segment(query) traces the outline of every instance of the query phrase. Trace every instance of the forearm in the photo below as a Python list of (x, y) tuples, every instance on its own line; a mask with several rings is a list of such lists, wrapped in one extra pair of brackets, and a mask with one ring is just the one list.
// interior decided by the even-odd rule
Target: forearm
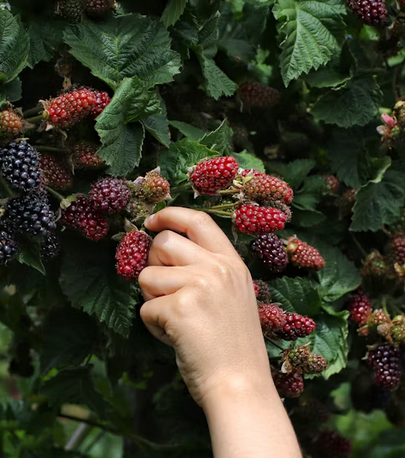
[(204, 408), (209, 425), (215, 458), (244, 458), (248, 457), (263, 458), (298, 458), (302, 457), (294, 431), (272, 381), (269, 375), (269, 380), (257, 387), (248, 386), (243, 382), (235, 380), (219, 388), (218, 392), (208, 399)]

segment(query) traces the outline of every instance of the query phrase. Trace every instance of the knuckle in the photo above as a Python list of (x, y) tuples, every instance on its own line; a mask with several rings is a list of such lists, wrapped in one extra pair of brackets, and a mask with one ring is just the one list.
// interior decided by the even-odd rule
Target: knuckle
[(151, 268), (149, 267), (145, 267), (141, 272), (138, 278), (138, 283), (141, 288), (141, 289), (147, 285), (150, 278), (151, 270)]
[(196, 227), (200, 227), (205, 226), (211, 223), (212, 222), (212, 218), (206, 213), (202, 211), (197, 211), (193, 217), (193, 225)]

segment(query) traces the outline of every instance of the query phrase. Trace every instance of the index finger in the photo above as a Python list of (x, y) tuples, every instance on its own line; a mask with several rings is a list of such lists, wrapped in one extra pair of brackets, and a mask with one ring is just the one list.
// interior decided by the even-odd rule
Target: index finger
[(168, 207), (146, 219), (145, 224), (146, 228), (155, 232), (159, 232), (167, 229), (186, 234), (190, 240), (209, 251), (222, 254), (235, 256), (237, 254), (228, 238), (210, 216), (203, 212), (180, 207)]

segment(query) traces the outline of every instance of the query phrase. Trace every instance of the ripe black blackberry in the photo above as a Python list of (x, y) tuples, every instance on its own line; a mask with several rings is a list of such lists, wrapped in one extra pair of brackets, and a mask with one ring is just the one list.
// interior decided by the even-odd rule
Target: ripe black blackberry
[(55, 214), (50, 208), (45, 195), (41, 193), (34, 192), (23, 196), (11, 199), (8, 204), (8, 217), (14, 231), (20, 234), (26, 234), (34, 236), (40, 235), (46, 237), (56, 228), (55, 219)]
[(386, 22), (387, 18), (387, 12), (384, 0), (347, 0), (348, 5), (356, 16), (363, 22), (368, 25), (373, 26), (381, 26)]
[(22, 191), (30, 191), (39, 187), (41, 183), (40, 175), (41, 177), (38, 154), (36, 150), (26, 141), (13, 142), (15, 141), (9, 143), (0, 150), (0, 172), (9, 184), (17, 190)]
[(50, 235), (45, 238), (42, 244), (41, 249), (41, 257), (46, 260), (51, 259), (56, 257), (60, 254), (61, 250), (61, 248), (59, 240), (56, 234), (54, 233), (50, 233)]
[(400, 352), (399, 348), (386, 344), (369, 351), (368, 356), (368, 362), (375, 372), (375, 381), (376, 385), (392, 390), (396, 389), (400, 385), (401, 375)]
[(284, 271), (288, 262), (288, 256), (283, 244), (277, 236), (273, 234), (266, 234), (256, 238), (256, 239), (252, 244), (252, 250), (262, 261), (265, 266), (273, 273), (278, 273)]
[(8, 227), (4, 224), (0, 223), (0, 265), (4, 265), (8, 263), (16, 255), (17, 251), (17, 246), (12, 234)]

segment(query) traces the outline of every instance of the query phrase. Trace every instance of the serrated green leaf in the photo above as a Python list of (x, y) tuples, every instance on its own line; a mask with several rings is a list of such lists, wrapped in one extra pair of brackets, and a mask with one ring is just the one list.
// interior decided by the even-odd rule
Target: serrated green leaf
[(325, 221), (326, 217), (321, 211), (315, 210), (302, 210), (298, 208), (294, 208), (292, 218), (292, 222), (295, 226), (299, 226), (305, 228), (312, 227), (321, 223)]
[[(375, 118), (382, 103), (382, 93), (376, 80), (370, 76), (349, 81), (344, 87), (338, 90), (332, 90), (320, 97), (311, 110), (313, 115), (317, 118), (329, 124), (335, 124), (341, 127), (348, 128), (356, 125), (363, 126)], [(330, 109), (333, 105), (333, 110)]]
[(225, 155), (229, 154), (231, 150), (230, 145), (233, 133), (231, 128), (230, 128), (227, 123), (225, 119), (218, 128), (214, 131), (206, 133), (201, 139), (200, 142), (202, 144), (213, 150), (218, 151), (221, 155)]
[(183, 14), (187, 4), (187, 0), (169, 0), (162, 15), (161, 19), (164, 24), (166, 28), (175, 24)]
[(344, 311), (339, 314), (331, 315), (323, 312), (317, 319), (315, 332), (309, 336), (313, 352), (324, 356), (328, 364), (327, 368), (321, 375), (327, 379), (334, 374), (338, 373), (347, 366), (348, 348), (347, 338), (348, 334), (348, 312)]
[(293, 312), (312, 317), (316, 316), (321, 310), (322, 303), (317, 289), (313, 287), (309, 280), (298, 277), (294, 278), (284, 277), (283, 278), (274, 280), (269, 283), (270, 287), (272, 302), (277, 302), (281, 303), (283, 309), (289, 312)]
[(303, 73), (307, 73), (312, 69), (317, 69), (339, 54), (345, 35), (345, 26), (341, 16), (343, 12), (341, 2), (334, 0), (312, 1), (278, 0), (273, 10), (274, 16), (279, 22), (279, 38), (282, 51), (280, 58), (280, 64), (283, 80), (286, 87), (294, 79), (298, 78)]
[(0, 85), (0, 106), (7, 101), (10, 102), (15, 102), (20, 100), (22, 96), (22, 84), (21, 80), (17, 77), (12, 81), (3, 85)]
[(205, 134), (205, 131), (196, 127), (193, 126), (187, 123), (179, 121), (170, 121), (169, 124), (177, 129), (185, 136), (190, 140), (193, 141), (197, 141), (201, 139)]
[(267, 168), (269, 172), (275, 173), (281, 176), (294, 190), (298, 190), (301, 185), (312, 169), (315, 167), (316, 163), (313, 159), (297, 159), (297, 160), (290, 162), (287, 164), (279, 162), (270, 162), (266, 163)]
[(95, 315), (99, 321), (104, 323), (115, 332), (128, 337), (132, 323), (135, 305), (139, 302), (138, 290), (134, 283), (124, 281), (115, 271), (114, 252), (111, 252), (111, 247), (98, 245), (96, 251), (85, 241), (77, 240), (74, 245), (70, 245), (62, 263), (60, 281), (63, 291), (69, 299), (73, 306), (84, 311), (90, 315)]
[(352, 223), (349, 230), (356, 231), (370, 231), (374, 232), (380, 230), (386, 225), (392, 224), (398, 220), (401, 208), (404, 204), (405, 196), (405, 191), (404, 170), (399, 168), (395, 170), (393, 166), (386, 171), (383, 177), (378, 177), (378, 181), (371, 181), (361, 188), (356, 195), (356, 200), (353, 211)]
[(168, 151), (159, 156), (159, 165), (163, 176), (177, 184), (187, 179), (187, 168), (196, 164), (203, 159), (208, 157), (219, 156), (218, 152), (210, 149), (198, 142), (182, 139), (183, 140), (171, 144)]
[(45, 267), (44, 266), (40, 254), (40, 248), (39, 244), (33, 243), (27, 244), (23, 243), (19, 248), (19, 251), (17, 256), (17, 260), (22, 264), (25, 264), (35, 269), (43, 275), (46, 275)]
[(317, 175), (313, 175), (305, 179), (303, 186), (299, 191), (299, 192), (295, 194), (293, 202), (293, 206), (301, 210), (307, 210), (316, 211), (316, 206), (320, 201), (322, 197), (322, 193), (325, 185), (325, 181), (321, 176)]
[(111, 406), (95, 388), (91, 374), (92, 366), (87, 366), (74, 369), (67, 369), (60, 372), (55, 376), (45, 382), (40, 389), (40, 393), (48, 398), (49, 404), (53, 406), (60, 406), (67, 403), (72, 404), (86, 405), (101, 417), (105, 417)]
[(29, 41), (28, 36), (22, 25), (9, 11), (0, 9), (0, 75), (4, 75), (1, 80), (5, 83), (14, 80), (27, 64), (29, 48)]
[(103, 145), (98, 154), (110, 167), (107, 173), (117, 176), (126, 175), (139, 165), (145, 133), (142, 124), (129, 124), (146, 118), (160, 111), (160, 103), (156, 89), (150, 89), (143, 81), (135, 79), (124, 79), (110, 103), (97, 119), (96, 128)]
[(218, 67), (213, 59), (207, 57), (203, 54), (199, 54), (198, 56), (200, 64), (202, 69), (203, 75), (205, 80), (204, 87), (208, 95), (216, 100), (223, 96), (229, 96), (233, 95), (237, 88), (236, 83), (229, 79), (227, 75)]
[(265, 171), (265, 166), (262, 160), (256, 156), (252, 155), (245, 150), (244, 151), (236, 153), (237, 152), (232, 152), (232, 156), (236, 159), (240, 167), (246, 169), (253, 169), (258, 170), (264, 173)]
[(46, 373), (55, 368), (59, 369), (65, 367), (79, 365), (95, 346), (98, 334), (94, 320), (89, 316), (70, 307), (66, 307), (53, 310), (48, 316), (43, 328), (43, 339), (40, 354), (40, 364), (42, 373)]
[(67, 44), (71, 46), (71, 53), (84, 65), (90, 68), (93, 74), (114, 88), (118, 86), (123, 78), (137, 77), (148, 82), (152, 85), (166, 83), (172, 81), (174, 75), (178, 73), (180, 68), (180, 56), (171, 49), (171, 40), (167, 31), (162, 23), (145, 16), (132, 14), (113, 18), (106, 22), (97, 23), (84, 19), (81, 24), (69, 27), (65, 32), (64, 39)]
[(162, 144), (167, 147), (169, 146), (170, 142), (170, 138), (169, 123), (167, 117), (167, 112), (166, 107), (162, 99), (160, 102), (160, 107), (161, 113), (155, 114), (150, 116), (146, 118), (141, 121), (146, 131)]
[(63, 32), (65, 27), (63, 23), (59, 21), (48, 21), (30, 21), (27, 32), (30, 40), (30, 47), (28, 59), (28, 65), (31, 69), (38, 63), (42, 61), (48, 62), (53, 58), (62, 42), (63, 42)]

